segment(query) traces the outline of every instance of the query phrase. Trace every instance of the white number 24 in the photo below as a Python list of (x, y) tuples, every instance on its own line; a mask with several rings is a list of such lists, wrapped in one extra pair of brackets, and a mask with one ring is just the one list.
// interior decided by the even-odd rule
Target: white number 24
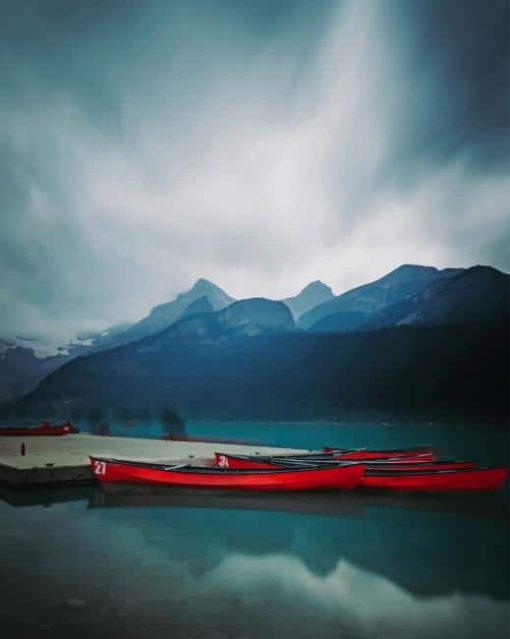
[(226, 456), (222, 455), (219, 456), (219, 461), (218, 465), (221, 467), (228, 468), (229, 466), (228, 459)]

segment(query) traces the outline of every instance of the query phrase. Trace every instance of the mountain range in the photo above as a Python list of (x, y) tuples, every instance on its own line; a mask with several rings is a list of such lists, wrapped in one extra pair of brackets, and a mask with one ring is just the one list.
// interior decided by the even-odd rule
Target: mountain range
[(28, 343), (24, 340), (14, 339), (0, 339), (0, 402), (22, 396), (34, 389), (43, 378), (70, 359), (70, 355), (64, 355), (59, 353), (50, 355), (42, 354), (35, 350), (31, 339)]
[(175, 407), (185, 419), (233, 419), (323, 420), (346, 419), (353, 415), (368, 418), (398, 418), (432, 420), (459, 417), (463, 420), (481, 419), (502, 420), (508, 417), (508, 353), (505, 349), (509, 336), (507, 323), (490, 322), (447, 326), (406, 326), (350, 333), (322, 334), (294, 331), (230, 334), (214, 325), (203, 332), (201, 321), (198, 332), (192, 320), (139, 341), (71, 361), (47, 377), (34, 392), (19, 400), (13, 408), (13, 415), (86, 415), (107, 409), (137, 411), (146, 410), (161, 411), (168, 406)]
[[(179, 294), (175, 299), (154, 307), (147, 316), (135, 323), (124, 323), (111, 327), (100, 333), (87, 333), (79, 334), (74, 342), (59, 347), (56, 352), (48, 356), (44, 351), (44, 346), (33, 339), (29, 341), (12, 338), (0, 339), (0, 401), (9, 401), (32, 391), (44, 377), (68, 361), (77, 357), (113, 348), (154, 334), (167, 328), (182, 318), (197, 314), (213, 312), (223, 309), (236, 301), (218, 286), (202, 277), (189, 290)], [(319, 303), (334, 297), (330, 288), (320, 282), (312, 282), (294, 297), (287, 298), (284, 302), (296, 319)]]
[(403, 265), (378, 280), (353, 289), (343, 294), (316, 306), (301, 317), (299, 323), (300, 328), (318, 330), (331, 327), (340, 330), (349, 330), (360, 327), (372, 316), (383, 312), (395, 304), (403, 301), (422, 291), (433, 282), (459, 274), (462, 269), (451, 269), (439, 270), (433, 267), (426, 267), (414, 265)]
[(145, 319), (122, 330), (93, 338), (88, 345), (69, 353), (67, 363), (44, 379), (35, 390), (15, 404), (16, 408), (35, 412), (81, 410), (102, 407), (160, 408), (170, 402), (189, 416), (212, 416), (248, 418), (333, 417), (352, 410), (400, 411), (409, 410), (452, 412), (457, 409), (503, 415), (507, 406), (502, 384), (508, 377), (508, 356), (509, 276), (488, 266), (439, 270), (432, 267), (404, 265), (382, 278), (337, 296), (324, 284), (315, 281), (294, 297), (279, 302), (261, 298), (235, 301), (215, 285), (203, 279), (171, 302), (155, 307)]
[(296, 321), (300, 320), (303, 315), (309, 312), (314, 308), (335, 298), (334, 294), (331, 288), (320, 281), (314, 281), (307, 285), (299, 294), (293, 297), (282, 300), (290, 309)]

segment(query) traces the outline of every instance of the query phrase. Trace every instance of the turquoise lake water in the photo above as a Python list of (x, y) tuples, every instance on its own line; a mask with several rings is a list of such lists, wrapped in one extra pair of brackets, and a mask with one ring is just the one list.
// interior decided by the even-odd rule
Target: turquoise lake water
[[(213, 639), (304, 638), (405, 638), (507, 638), (509, 629), (509, 544), (508, 491), (487, 495), (418, 495), (382, 493), (255, 495), (160, 488), (87, 486), (21, 493), (0, 489), (0, 533), (3, 593), (0, 602), (3, 634), (10, 637), (92, 637)], [(216, 437), (311, 448), (327, 445), (385, 447), (431, 444), (441, 448), (446, 456), (474, 457), (492, 465), (508, 462), (508, 435), (506, 429), (443, 424), (345, 425), (305, 424), (293, 425), (196, 423), (186, 424), (187, 436)], [(159, 436), (160, 425), (111, 425), (112, 434)]]

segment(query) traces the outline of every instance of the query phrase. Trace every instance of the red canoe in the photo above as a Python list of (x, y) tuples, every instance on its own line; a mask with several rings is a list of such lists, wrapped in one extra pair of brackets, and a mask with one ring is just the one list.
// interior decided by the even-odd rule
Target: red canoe
[(479, 465), (474, 461), (455, 461), (451, 460), (443, 461), (421, 462), (411, 462), (409, 463), (400, 461), (396, 462), (392, 461), (378, 461), (367, 461), (366, 470), (386, 470), (390, 472), (397, 472), (409, 470), (422, 471), (466, 469), (475, 468)]
[(119, 482), (142, 483), (219, 489), (287, 491), (336, 489), (350, 489), (360, 485), (363, 477), (364, 465), (358, 463), (333, 466), (316, 466), (303, 468), (260, 470), (232, 470), (227, 468), (190, 466), (185, 464), (175, 465), (94, 457), (90, 457), (91, 467), (97, 479), (102, 482)]
[[(215, 461), (217, 466), (230, 468), (263, 469), (294, 466), (308, 466), (316, 464), (328, 465), (338, 463), (338, 460), (330, 458), (330, 460), (321, 459), (317, 461), (308, 457), (299, 458), (295, 457), (261, 456), (233, 455), (224, 453), (215, 453)], [(365, 470), (386, 470), (391, 471), (420, 470), (447, 470), (467, 468), (474, 468), (478, 465), (473, 461), (423, 461), (417, 462), (398, 459), (370, 460), (364, 462)]]
[[(484, 491), (495, 490), (501, 487), (506, 481), (508, 474), (508, 468), (476, 468), (476, 463), (472, 461), (447, 461), (415, 464), (406, 464), (387, 462), (371, 462), (364, 464), (365, 472), (361, 486), (371, 488), (385, 488), (397, 490), (424, 491)], [(317, 464), (328, 465), (323, 461), (318, 462), (306, 457), (300, 460), (296, 456), (292, 459), (280, 457), (269, 457), (255, 458), (216, 453), (218, 463), (228, 463), (232, 469), (237, 464), (242, 464), (244, 469), (251, 468), (312, 468)], [(332, 460), (328, 463), (333, 467), (336, 461)]]
[(400, 459), (405, 462), (412, 461), (434, 461), (436, 457), (436, 452), (431, 448), (420, 447), (416, 448), (385, 450), (368, 450), (364, 448), (356, 449), (325, 448), (322, 450), (303, 453), (294, 453), (282, 455), (278, 455), (279, 458), (291, 459), (296, 458), (307, 458), (319, 460), (324, 459), (350, 460), (354, 461), (379, 460), (391, 459), (395, 462)]
[(77, 428), (73, 426), (70, 422), (65, 422), (59, 426), (51, 426), (50, 422), (44, 421), (37, 427), (0, 428), (0, 436), (16, 436), (20, 437), (41, 436), (61, 436), (79, 432)]
[(341, 456), (334, 455), (330, 453), (306, 453), (299, 455), (294, 454), (290, 455), (266, 456), (233, 455), (225, 453), (215, 452), (215, 462), (216, 466), (234, 469), (266, 469), (281, 465), (279, 462), (285, 462), (301, 464), (326, 464), (338, 461), (359, 461), (372, 464), (374, 463), (409, 464), (429, 464), (433, 461), (430, 455), (426, 454), (404, 458), (379, 458), (375, 460), (370, 458), (367, 460), (363, 459), (355, 460)]
[(508, 468), (479, 468), (471, 469), (401, 471), (367, 470), (363, 479), (362, 486), (369, 488), (383, 488), (397, 490), (422, 491), (490, 491), (500, 489), (508, 478)]
[(435, 458), (436, 453), (434, 449), (429, 447), (420, 447), (404, 449), (372, 450), (367, 450), (363, 449), (357, 450), (351, 450), (327, 447), (323, 447), (323, 451), (330, 454), (339, 459), (363, 460), (372, 459), (395, 458), (427, 458), (432, 462)]

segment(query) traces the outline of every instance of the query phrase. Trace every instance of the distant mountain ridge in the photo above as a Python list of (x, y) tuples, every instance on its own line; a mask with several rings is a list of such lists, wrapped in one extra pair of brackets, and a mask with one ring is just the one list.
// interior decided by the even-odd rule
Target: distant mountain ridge
[(365, 328), (373, 329), (390, 326), (413, 325), (434, 325), (457, 324), (466, 322), (495, 321), (503, 320), (510, 315), (510, 276), (487, 266), (476, 266), (464, 270), (452, 277), (435, 280), (415, 295), (373, 316), (365, 323)]
[(433, 267), (406, 264), (399, 267), (378, 280), (350, 290), (316, 307), (301, 317), (298, 323), (299, 327), (304, 329), (319, 330), (324, 327), (319, 323), (326, 318), (335, 316), (335, 322), (331, 329), (340, 330), (352, 330), (362, 326), (370, 316), (407, 299), (418, 293), (433, 281), (454, 276), (462, 271), (462, 269), (449, 269), (439, 270)]
[(499, 321), (509, 316), (510, 276), (488, 266), (477, 266), (462, 270), (439, 271), (440, 276), (431, 279), (413, 294), (406, 295), (392, 304), (382, 305), (381, 309), (371, 313), (359, 313), (354, 316), (341, 312), (327, 315), (311, 326), (310, 330), (317, 332), (339, 332), (347, 330), (374, 330), (393, 326), (410, 325), (438, 325), (484, 321)]
[(202, 296), (190, 304), (183, 312), (180, 317), (180, 319), (194, 315), (201, 314), (210, 313), (214, 312), (214, 308), (207, 296)]
[(105, 339), (99, 339), (91, 344), (91, 351), (102, 350), (129, 343), (164, 330), (180, 319), (183, 315), (198, 312), (206, 312), (211, 309), (219, 310), (236, 301), (219, 287), (202, 277), (188, 291), (178, 294), (174, 300), (154, 307), (146, 317), (130, 326), (125, 330), (111, 335), (107, 335)]
[[(306, 333), (351, 333), (355, 331), (376, 331), (393, 327), (462, 324), (468, 322), (502, 322), (509, 316), (509, 275), (490, 267), (477, 266), (466, 269), (443, 269), (408, 264), (400, 267), (376, 281), (353, 289), (336, 297), (328, 286), (318, 281), (310, 283), (298, 295), (279, 301), (257, 298), (236, 301), (218, 287), (205, 279), (199, 279), (190, 290), (180, 294), (174, 300), (154, 307), (148, 316), (134, 324), (117, 325), (99, 335), (79, 335), (79, 343), (57, 350), (54, 357), (35, 356), (30, 345), (38, 342), (28, 338), (22, 342), (0, 341), (0, 401), (8, 401), (32, 391), (44, 377), (70, 360), (103, 352), (107, 361), (112, 351), (131, 344), (134, 352), (150, 350), (163, 352), (169, 343), (174, 348), (208, 343), (217, 345), (232, 342), (229, 349), (240, 347), (241, 339), (274, 335), (278, 340), (297, 330)], [(318, 300), (319, 304), (310, 310), (306, 309)]]
[(47, 377), (35, 391), (18, 402), (13, 408), (29, 414), (62, 414), (119, 408), (160, 410), (171, 404), (187, 419), (343, 419), (353, 414), (383, 416), (390, 414), (423, 419), (478, 418), (500, 420), (508, 418), (509, 359), (507, 346), (509, 335), (508, 322), (477, 323), (447, 326), (403, 326), (364, 332), (324, 334), (285, 330), (284, 310), (277, 311), (284, 323), (251, 335), (244, 324), (245, 312), (240, 305), (230, 317), (226, 310), (184, 319), (163, 332), (117, 348), (73, 360)]
[(287, 298), (282, 300), (290, 309), (295, 319), (296, 320), (309, 311), (317, 306), (334, 298), (334, 294), (331, 288), (322, 282), (318, 280), (309, 284), (304, 288), (296, 296)]
[(291, 331), (296, 327), (290, 310), (281, 302), (269, 300), (262, 298), (252, 298), (235, 302), (220, 311), (187, 315), (163, 331), (131, 344), (133, 348), (145, 353), (147, 349), (156, 350), (171, 342), (179, 341), (189, 343), (208, 343), (219, 342), (236, 337), (251, 337), (263, 334), (272, 334)]
[(8, 401), (13, 398), (21, 396), (32, 391), (42, 379), (70, 359), (69, 356), (60, 354), (38, 357), (32, 348), (24, 346), (17, 342), (11, 342), (7, 340), (0, 340), (0, 401)]
[(76, 342), (60, 347), (55, 354), (50, 356), (36, 351), (36, 346), (32, 347), (30, 341), (24, 340), (0, 339), (0, 401), (9, 401), (29, 392), (48, 374), (69, 360), (96, 352), (105, 351), (156, 333), (169, 327), (184, 315), (202, 313), (223, 308), (236, 301), (219, 287), (205, 279), (200, 278), (190, 290), (180, 294), (173, 300), (153, 308), (149, 315), (138, 322), (119, 324), (99, 333), (79, 334)]

